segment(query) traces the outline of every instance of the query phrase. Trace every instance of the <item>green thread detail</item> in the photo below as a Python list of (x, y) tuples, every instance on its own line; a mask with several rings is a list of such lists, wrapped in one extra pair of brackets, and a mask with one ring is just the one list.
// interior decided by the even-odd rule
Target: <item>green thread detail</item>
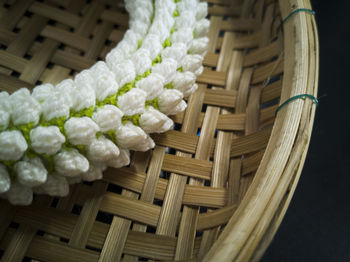
[(288, 16), (284, 19), (282, 21), (278, 27), (277, 30), (277, 34), (279, 33), (285, 23), (295, 14), (301, 12), (307, 12), (313, 15), (315, 15), (315, 11), (310, 9), (304, 8), (299, 8), (297, 9), (296, 9), (290, 12)]
[(0, 131), (3, 131), (4, 128), (1, 124), (0, 127)]
[(169, 38), (167, 38), (164, 42), (162, 46), (164, 47), (162, 48), (170, 47), (171, 46), (171, 42)]
[(31, 159), (33, 159), (37, 157), (39, 157), (41, 156), (37, 154), (39, 153), (37, 153), (31, 149), (28, 149), (26, 152), (26, 156)]
[(143, 78), (145, 78), (151, 74), (151, 69), (147, 69), (149, 70), (146, 70), (143, 74), (136, 77), (135, 82), (136, 82), (142, 79)]
[(126, 93), (131, 90), (131, 89), (135, 87), (135, 81), (131, 82), (126, 84), (118, 90), (117, 94), (117, 98), (118, 97)]
[(146, 103), (145, 107), (148, 108), (150, 106), (154, 107), (155, 109), (159, 110), (159, 107), (158, 98), (156, 98), (152, 100), (147, 100)]
[(103, 134), (103, 132), (99, 131), (96, 133), (96, 137), (97, 139), (100, 138)]
[(151, 17), (151, 22), (152, 24), (155, 16), (155, 1), (152, 1), (153, 13)]
[(115, 130), (110, 130), (104, 133), (104, 134), (117, 145), (118, 145), (116, 139)]
[(169, 83), (164, 86), (164, 88), (169, 89), (174, 89), (173, 83), (171, 82)]
[(143, 39), (140, 39), (138, 43), (138, 48), (137, 46), (138, 50), (141, 46), (143, 42)]
[(180, 15), (178, 11), (179, 10), (174, 9), (176, 10), (173, 12), (173, 17), (178, 17)]
[(96, 107), (92, 106), (91, 107), (84, 109), (81, 110), (76, 112), (72, 110), (71, 109), (70, 116), (71, 117), (82, 117), (86, 116), (91, 118), (93, 114), (94, 110), (94, 108)]
[(162, 58), (160, 54), (152, 61), (152, 66), (156, 65), (157, 64), (162, 62)]
[(102, 101), (96, 101), (96, 106), (98, 107), (102, 107), (107, 104), (109, 104), (117, 106), (117, 102), (116, 98), (117, 94), (112, 94), (114, 95), (111, 95), (107, 97)]
[(175, 3), (177, 3), (181, 1), (182, 0), (174, 0)]
[(47, 170), (49, 174), (55, 173), (54, 172), (55, 168), (54, 161), (54, 155), (50, 155), (44, 154), (42, 156), (46, 161), (47, 164), (46, 165)]
[(81, 153), (84, 155), (86, 155), (86, 149), (85, 145), (75, 145), (75, 146), (79, 151)]
[(32, 130), (35, 126), (34, 122), (31, 122), (31, 123), (15, 126), (16, 129), (21, 131), (23, 135), (27, 142), (30, 141), (29, 132), (30, 134), (31, 128)]
[(173, 26), (170, 31), (170, 34), (173, 34), (175, 31), (175, 27)]
[(317, 107), (319, 103), (318, 99), (312, 95), (308, 94), (302, 94), (291, 97), (284, 102), (277, 108), (275, 112), (275, 117), (279, 111), (285, 106), (289, 103), (295, 100), (299, 99), (303, 99), (308, 98), (314, 101), (314, 103), (316, 106)]
[(46, 123), (42, 117), (40, 125), (42, 126), (46, 126), (47, 127), (53, 125), (57, 126), (60, 130), (63, 135), (65, 135), (64, 126), (65, 120), (66, 122), (66, 117), (64, 116), (56, 118), (55, 118), (47, 122)]
[(184, 72), (183, 69), (182, 65), (181, 67), (178, 68), (177, 71), (182, 72)]
[(141, 124), (139, 123), (140, 117), (142, 115), (138, 114), (135, 114), (131, 116), (123, 116), (122, 119), (122, 124), (124, 125), (129, 121), (131, 121), (134, 125), (138, 126)]

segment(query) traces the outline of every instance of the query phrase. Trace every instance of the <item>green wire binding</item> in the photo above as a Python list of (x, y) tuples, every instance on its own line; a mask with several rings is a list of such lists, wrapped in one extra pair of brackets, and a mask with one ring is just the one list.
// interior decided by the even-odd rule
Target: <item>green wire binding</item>
[(314, 103), (316, 106), (317, 107), (319, 103), (318, 99), (312, 95), (308, 94), (302, 94), (291, 97), (284, 102), (277, 108), (275, 112), (275, 117), (279, 111), (285, 106), (291, 102), (298, 99), (303, 99), (308, 98), (314, 101)]
[(307, 12), (313, 15), (315, 15), (315, 11), (311, 10), (312, 9), (303, 8), (299, 8), (294, 10), (286, 17), (286, 18), (282, 20), (282, 21), (278, 27), (277, 30), (277, 34), (279, 33), (282, 28), (283, 24), (287, 21), (295, 14), (301, 12)]

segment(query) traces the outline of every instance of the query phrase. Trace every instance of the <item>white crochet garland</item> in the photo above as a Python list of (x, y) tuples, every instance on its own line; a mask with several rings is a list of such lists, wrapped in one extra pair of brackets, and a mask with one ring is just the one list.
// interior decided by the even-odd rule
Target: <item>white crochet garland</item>
[(205, 18), (207, 14), (207, 4), (192, 0), (161, 0), (157, 1), (145, 0), (126, 0), (126, 8), (130, 15), (129, 27), (122, 40), (106, 57), (106, 62), (100, 61), (90, 68), (77, 74), (73, 80), (67, 78), (57, 85), (45, 84), (35, 87), (31, 95), (28, 89), (23, 88), (10, 95), (5, 92), (0, 92), (0, 196), (15, 205), (29, 205), (33, 198), (33, 193), (55, 196), (66, 196), (69, 191), (69, 184), (84, 181), (93, 181), (102, 178), (102, 172), (109, 166), (118, 168), (130, 164), (129, 150), (146, 151), (154, 147), (154, 143), (148, 134), (165, 132), (173, 127), (173, 121), (166, 116), (176, 114), (186, 109), (186, 102), (182, 99), (193, 93), (196, 89), (195, 79), (203, 70), (202, 62), (208, 42), (209, 21)]

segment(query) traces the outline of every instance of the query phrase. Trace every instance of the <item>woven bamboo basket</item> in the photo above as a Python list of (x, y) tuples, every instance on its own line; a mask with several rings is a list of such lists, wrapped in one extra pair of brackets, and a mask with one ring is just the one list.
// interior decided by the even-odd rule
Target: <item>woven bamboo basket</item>
[[(62, 198), (36, 196), (31, 207), (13, 207), (6, 201), (0, 201), (0, 256), (3, 261), (142, 261), (151, 260), (256, 261), (260, 259), (273, 237), (285, 213), (300, 176), (309, 143), (315, 111), (313, 100), (299, 99), (287, 104), (275, 115), (278, 105), (297, 94), (310, 94), (316, 97), (318, 73), (318, 50), (317, 33), (314, 17), (307, 12), (294, 13), (278, 30), (282, 20), (294, 10), (302, 8), (312, 9), (308, 0), (247, 0), (243, 1), (209, 0), (210, 38), (208, 52), (204, 60), (205, 70), (197, 80), (199, 88), (188, 100), (188, 110), (172, 118), (177, 123), (175, 129), (163, 134), (152, 135), (157, 147), (145, 153), (133, 152), (131, 166), (105, 171), (103, 180), (73, 185), (68, 197)], [(36, 84), (49, 82), (55, 84), (94, 64), (121, 40), (128, 25), (128, 17), (121, 3), (110, 1), (61, 0), (31, 1), (0, 0), (0, 90), (11, 93), (21, 87), (33, 88)]]

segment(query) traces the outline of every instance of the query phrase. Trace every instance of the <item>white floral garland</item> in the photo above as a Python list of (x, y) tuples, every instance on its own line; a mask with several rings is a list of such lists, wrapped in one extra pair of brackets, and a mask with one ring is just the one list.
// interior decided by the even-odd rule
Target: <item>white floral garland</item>
[(0, 92), (0, 196), (15, 205), (29, 205), (33, 198), (33, 193), (55, 196), (66, 196), (69, 191), (69, 184), (83, 181), (93, 181), (102, 178), (102, 172), (109, 166), (117, 168), (128, 165), (130, 161), (129, 150), (146, 151), (154, 147), (154, 143), (148, 134), (165, 132), (173, 127), (173, 121), (166, 116), (176, 114), (186, 109), (186, 102), (182, 99), (193, 93), (198, 88), (194, 81), (203, 69), (202, 62), (208, 43), (209, 20), (205, 19), (207, 15), (207, 4), (194, 0), (161, 0), (157, 1), (145, 0), (126, 0), (126, 8), (130, 15), (129, 27), (122, 40), (106, 57), (106, 62), (100, 61), (90, 68), (77, 74), (73, 80), (67, 78), (57, 85), (45, 84), (35, 87), (32, 93), (27, 89), (23, 88), (10, 95), (5, 92)]

